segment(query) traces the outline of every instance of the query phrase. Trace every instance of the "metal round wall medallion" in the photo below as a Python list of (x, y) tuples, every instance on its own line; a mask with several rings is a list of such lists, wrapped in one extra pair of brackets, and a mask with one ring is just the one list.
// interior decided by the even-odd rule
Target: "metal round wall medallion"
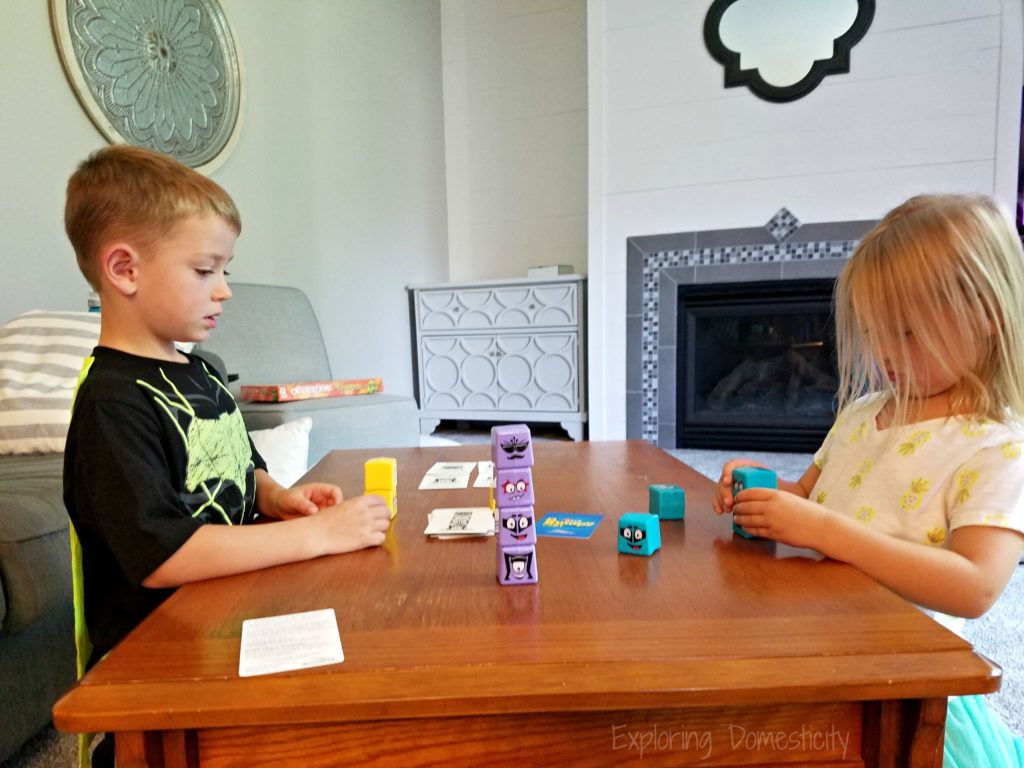
[(50, 0), (52, 26), (62, 64), (77, 97), (93, 122), (109, 141), (147, 147), (165, 153), (204, 173), (211, 173), (227, 158), (236, 143), (241, 126), (244, 101), (243, 74), (236, 41), (218, 0)]

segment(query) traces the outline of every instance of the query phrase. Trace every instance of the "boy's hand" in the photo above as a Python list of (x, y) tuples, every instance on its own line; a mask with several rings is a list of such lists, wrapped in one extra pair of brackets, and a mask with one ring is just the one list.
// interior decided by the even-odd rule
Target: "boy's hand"
[(734, 522), (752, 535), (774, 540), (795, 547), (820, 549), (823, 530), (828, 523), (829, 511), (821, 505), (788, 492), (765, 488), (748, 488), (737, 494), (733, 508)]
[(289, 488), (282, 488), (277, 494), (274, 500), (275, 514), (270, 515), (282, 520), (314, 514), (323, 509), (340, 504), (344, 501), (341, 488), (335, 485), (326, 483), (307, 483)]
[(733, 479), (733, 470), (743, 467), (754, 467), (767, 468), (764, 464), (748, 459), (739, 458), (728, 461), (723, 467), (721, 475), (717, 485), (713, 503), (714, 512), (719, 515), (732, 510), (734, 501), (732, 493)]
[(326, 549), (325, 554), (336, 554), (353, 551), (382, 544), (391, 521), (389, 508), (381, 497), (373, 495), (369, 496), (364, 495), (347, 500), (338, 505), (323, 509), (315, 519), (323, 536), (323, 543)]

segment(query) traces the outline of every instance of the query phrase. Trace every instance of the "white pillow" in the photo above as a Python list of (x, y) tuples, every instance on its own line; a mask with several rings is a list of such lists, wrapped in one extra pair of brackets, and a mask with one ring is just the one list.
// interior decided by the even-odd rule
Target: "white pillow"
[(312, 426), (312, 418), (303, 417), (269, 429), (249, 431), (250, 436), (257, 450), (266, 462), (268, 474), (283, 487), (291, 487), (308, 469), (309, 433)]
[(98, 313), (68, 311), (64, 312), (33, 311), (18, 316), (0, 328), (0, 454), (46, 453), (63, 452), (70, 418), (71, 401), (84, 358), (90, 355), (99, 338), (100, 317)]

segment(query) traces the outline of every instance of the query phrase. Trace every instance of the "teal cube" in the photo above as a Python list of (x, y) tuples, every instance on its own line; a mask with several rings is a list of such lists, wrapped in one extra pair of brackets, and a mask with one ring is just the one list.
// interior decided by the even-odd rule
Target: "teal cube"
[(649, 488), (649, 513), (657, 516), (662, 520), (685, 520), (685, 490), (678, 486), (670, 484), (652, 484)]
[(661, 546), (660, 523), (658, 516), (646, 513), (631, 512), (623, 514), (620, 518), (618, 528), (618, 552), (627, 554), (649, 556), (658, 550)]
[[(734, 499), (739, 492), (747, 488), (770, 488), (774, 489), (778, 487), (777, 476), (775, 472), (768, 469), (756, 467), (743, 467), (734, 470), (732, 491)], [(761, 538), (748, 533), (739, 526), (733, 523), (732, 527), (735, 534), (748, 539), (757, 539)]]

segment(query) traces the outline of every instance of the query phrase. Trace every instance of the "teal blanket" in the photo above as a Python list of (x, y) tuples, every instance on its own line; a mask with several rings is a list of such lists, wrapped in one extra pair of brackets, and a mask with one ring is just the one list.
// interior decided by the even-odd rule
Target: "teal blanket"
[(943, 768), (1024, 768), (1024, 740), (1012, 733), (997, 715), (987, 708), (982, 696), (950, 697), (948, 703)]

